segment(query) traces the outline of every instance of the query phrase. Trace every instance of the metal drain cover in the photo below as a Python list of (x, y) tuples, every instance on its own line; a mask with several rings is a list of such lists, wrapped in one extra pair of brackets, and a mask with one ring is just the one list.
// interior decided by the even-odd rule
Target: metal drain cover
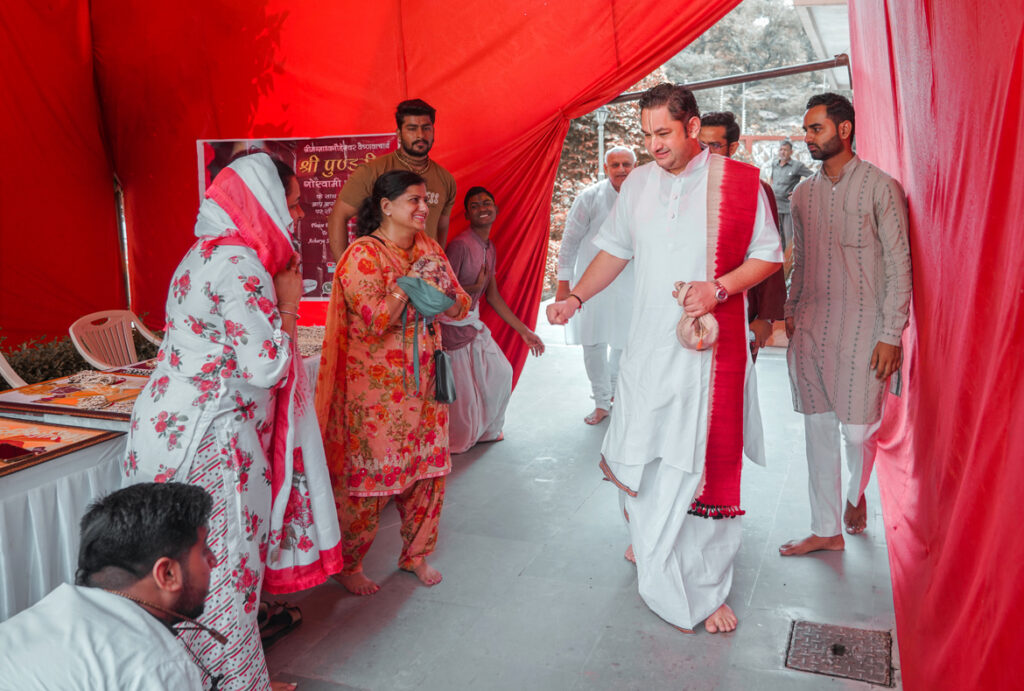
[(885, 686), (892, 686), (892, 668), (891, 659), (892, 637), (888, 631), (878, 631), (836, 626), (804, 621), (796, 621), (793, 626), (786, 658), (786, 667), (803, 671), (858, 680)]

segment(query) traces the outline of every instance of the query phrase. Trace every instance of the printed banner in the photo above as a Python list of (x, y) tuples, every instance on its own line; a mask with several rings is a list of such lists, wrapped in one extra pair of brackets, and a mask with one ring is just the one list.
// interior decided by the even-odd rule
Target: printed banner
[(304, 296), (302, 302), (317, 301), (325, 302), (329, 299), (335, 266), (328, 243), (327, 220), (337, 195), (353, 170), (362, 163), (393, 151), (397, 146), (396, 134), (390, 133), (331, 137), (264, 140), (198, 140), (197, 145), (199, 173), (199, 199), (203, 199), (206, 189), (216, 174), (242, 151), (263, 150), (287, 164), (296, 172), (302, 193), (300, 199), (305, 216), (295, 223), (295, 232), (299, 243), (302, 260)]

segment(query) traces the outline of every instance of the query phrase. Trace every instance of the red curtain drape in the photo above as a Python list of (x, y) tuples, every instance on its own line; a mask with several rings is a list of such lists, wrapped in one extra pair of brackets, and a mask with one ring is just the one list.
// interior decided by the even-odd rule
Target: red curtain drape
[[(215, 2), (192, 0), (167, 4), (92, 0), (92, 11), (98, 80), (117, 172), (125, 185), (134, 307), (159, 325), (170, 274), (191, 241), (196, 206), (195, 139), (338, 135), (393, 130), (396, 102), (421, 96), (438, 109), (434, 157), (455, 175), (460, 191), (480, 183), (493, 191), (502, 210), (493, 233), (499, 257), (497, 275), (503, 295), (515, 313), (532, 326), (537, 313), (546, 253), (551, 194), (562, 143), (571, 118), (584, 114), (640, 80), (735, 6), (739, 0), (679, 3), (646, 0), (486, 2), (433, 2), (325, 3), (312, 0), (238, 0)], [(486, 310), (484, 316), (518, 373), (528, 353), (515, 332)], [(453, 216), (452, 235), (464, 229), (461, 191)]]
[(1020, 647), (1024, 640), (1024, 542), (1017, 524), (1024, 487), (1024, 394), (1021, 349), (1024, 338), (1024, 172), (1024, 7), (1021, 3), (857, 0), (850, 2), (859, 153), (901, 179), (909, 198), (914, 272), (913, 322), (906, 338), (905, 389), (901, 398), (888, 397), (878, 468), (891, 566), (904, 687), (913, 690), (1022, 688)]
[(105, 147), (99, 108), (94, 88), (88, 0), (55, 0), (43, 3), (26, 0), (5, 0), (0, 6), (0, 123), (5, 139), (5, 159), (0, 181), (0, 335), (5, 349), (36, 336), (66, 335), (70, 323), (87, 312), (125, 307), (112, 172)]

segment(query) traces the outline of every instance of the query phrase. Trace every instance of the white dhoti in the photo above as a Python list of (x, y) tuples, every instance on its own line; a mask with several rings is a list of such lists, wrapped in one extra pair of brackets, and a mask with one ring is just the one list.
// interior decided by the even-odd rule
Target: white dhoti
[(641, 486), (635, 498), (621, 491), (623, 509), (626, 514), (638, 571), (639, 594), (649, 608), (668, 623), (691, 631), (724, 604), (732, 586), (733, 562), (741, 544), (742, 526), (740, 517), (711, 520), (686, 513), (699, 487), (701, 474), (691, 474), (655, 461), (644, 466)]
[(457, 322), (449, 320), (445, 322), (459, 326), (473, 325), (478, 331), (476, 337), (466, 346), (448, 352), (451, 361), (457, 398), (449, 407), (449, 440), (451, 453), (463, 453), (480, 441), (492, 441), (501, 436), (506, 408), (510, 399), (513, 374), (511, 365), (474, 309), (467, 318)]

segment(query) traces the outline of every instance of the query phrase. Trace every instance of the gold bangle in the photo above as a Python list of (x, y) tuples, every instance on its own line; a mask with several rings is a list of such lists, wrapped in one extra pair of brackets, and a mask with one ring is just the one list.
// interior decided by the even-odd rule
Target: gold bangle
[(399, 300), (404, 304), (408, 304), (410, 299), (406, 296), (396, 291), (390, 293), (391, 296)]
[(298, 316), (299, 315), (295, 312), (278, 309), (279, 313), (280, 314), (284, 315), (285, 314), (290, 315), (296, 318), (297, 320)]

